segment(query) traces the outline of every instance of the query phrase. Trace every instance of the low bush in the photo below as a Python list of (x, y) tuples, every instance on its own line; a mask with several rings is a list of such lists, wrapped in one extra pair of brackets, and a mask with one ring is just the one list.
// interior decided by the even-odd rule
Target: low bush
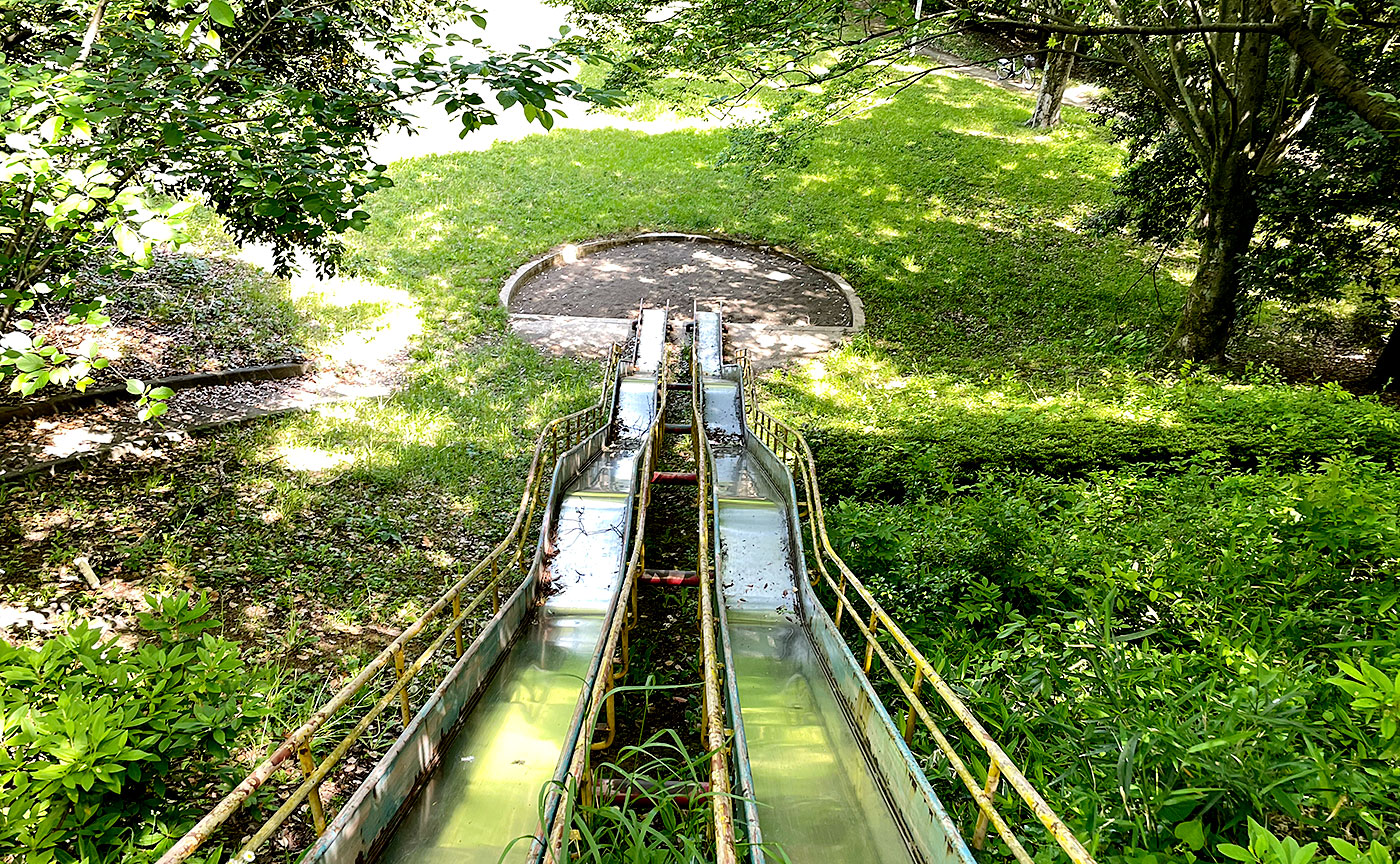
[(220, 625), (209, 617), (210, 602), (185, 593), (146, 599), (151, 611), (138, 617), (147, 638), (138, 648), (126, 649), (97, 629), (81, 623), (33, 648), (0, 643), (0, 837), (0, 860), (31, 863), (145, 861), (186, 828), (193, 814), (170, 808), (169, 801), (191, 799), (174, 793), (186, 784), (211, 784), (242, 730), (266, 712), (257, 694), (258, 676), (243, 665), (238, 646), (207, 631)]
[(1400, 477), (1378, 462), (1341, 454), (1306, 472), (1232, 473), (1208, 461), (1167, 475), (1120, 470), (1070, 480), (994, 475), (903, 505), (845, 500), (828, 511), (838, 549), (927, 653), (958, 683), (983, 721), (1094, 849), (1101, 862), (1227, 861), (1220, 844), (1248, 848), (1250, 819), (1305, 843), (1335, 837), (1394, 845), (1400, 811), (1400, 588), (1393, 576), (1400, 564)]

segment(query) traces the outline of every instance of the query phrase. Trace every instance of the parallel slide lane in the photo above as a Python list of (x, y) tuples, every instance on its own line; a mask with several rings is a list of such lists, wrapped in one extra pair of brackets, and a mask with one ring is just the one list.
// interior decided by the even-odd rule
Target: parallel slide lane
[(953, 854), (939, 860), (972, 862), (960, 840), (951, 844), (911, 836), (911, 828), (896, 815), (880, 773), (854, 729), (850, 712), (832, 682), (828, 659), (823, 657), (804, 619), (799, 594), (804, 571), (795, 511), (777, 482), (791, 482), (785, 468), (746, 432), (737, 369), (722, 366), (722, 325), (716, 312), (696, 315), (696, 358), (701, 366), (703, 409), (713, 468), (717, 570), (726, 611), (726, 631), (763, 847), (749, 852), (751, 862), (787, 860), (793, 864), (845, 864), (849, 863), (916, 864), (926, 859), (918, 850), (941, 846)]
[(443, 753), (438, 768), (405, 811), (377, 860), (386, 864), (496, 864), (508, 846), (515, 845), (506, 860), (525, 861), (540, 825), (542, 792), (555, 775), (584, 684), (596, 670), (596, 657), (625, 568), (636, 502), (637, 466), (640, 450), (656, 417), (656, 388), (666, 333), (665, 310), (644, 310), (634, 371), (619, 382), (615, 418), (616, 440), (569, 480), (557, 500), (540, 578), (545, 599), (522, 630)]

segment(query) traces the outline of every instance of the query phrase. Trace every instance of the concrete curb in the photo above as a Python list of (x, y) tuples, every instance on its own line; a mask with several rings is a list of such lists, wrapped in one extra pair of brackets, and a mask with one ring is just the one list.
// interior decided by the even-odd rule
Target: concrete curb
[[(145, 381), (152, 387), (165, 386), (177, 391), (196, 387), (217, 386), (258, 381), (284, 380), (306, 374), (313, 366), (309, 361), (296, 362), (176, 376)], [(122, 387), (67, 394), (42, 401), (0, 408), (0, 424), (16, 420), (44, 417), (101, 403), (133, 400), (138, 398)]]
[[(851, 324), (841, 328), (851, 335), (864, 329), (866, 321), (863, 304), (848, 281), (839, 275), (815, 266), (784, 247), (752, 243), (718, 234), (705, 234), (674, 232), (644, 232), (635, 234), (604, 238), (575, 244), (564, 244), (521, 265), (503, 283), (498, 295), (501, 305), (509, 311), (511, 301), (522, 284), (551, 269), (571, 262), (563, 255), (566, 248), (572, 247), (574, 260), (632, 243), (654, 241), (704, 241), (729, 244), (751, 248), (780, 255), (818, 272), (840, 289), (847, 302), (851, 317)], [(530, 317), (543, 318), (551, 316), (536, 315)]]

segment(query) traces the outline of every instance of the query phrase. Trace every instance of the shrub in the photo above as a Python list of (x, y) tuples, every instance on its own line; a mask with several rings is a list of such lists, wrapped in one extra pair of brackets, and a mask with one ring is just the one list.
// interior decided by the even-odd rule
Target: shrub
[[(1117, 469), (1063, 481), (1003, 474), (900, 505), (845, 499), (827, 511), (837, 548), (917, 644), (960, 685), (974, 710), (1081, 835), (1092, 839), (1100, 862), (1227, 861), (1220, 844), (1249, 845), (1248, 820), (1285, 828), (1301, 845), (1339, 835), (1394, 844), (1400, 765), (1400, 594), (1393, 576), (1400, 564), (1400, 476), (1381, 463), (1340, 452), (1309, 473), (1231, 473), (1213, 459), (1182, 463), (1175, 472)], [(967, 802), (950, 786), (948, 802), (955, 810)]]
[(209, 618), (210, 602), (182, 593), (162, 598), (147, 597), (151, 612), (138, 615), (140, 626), (153, 637), (134, 650), (124, 649), (94, 628), (80, 623), (36, 648), (0, 643), (0, 808), (0, 859), (36, 863), (138, 861), (150, 857), (173, 832), (164, 820), (189, 815), (164, 813), (171, 788), (227, 759), (238, 733), (268, 710), (253, 691), (237, 645), (207, 632), (220, 623)]

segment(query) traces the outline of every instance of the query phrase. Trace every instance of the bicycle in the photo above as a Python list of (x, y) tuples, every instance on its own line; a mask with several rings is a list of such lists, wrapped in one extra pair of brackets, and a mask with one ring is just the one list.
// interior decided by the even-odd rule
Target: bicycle
[(1033, 55), (1025, 55), (1024, 57), (1014, 58), (998, 58), (996, 73), (998, 81), (1010, 80), (1018, 81), (1028, 89), (1035, 85), (1035, 59)]

